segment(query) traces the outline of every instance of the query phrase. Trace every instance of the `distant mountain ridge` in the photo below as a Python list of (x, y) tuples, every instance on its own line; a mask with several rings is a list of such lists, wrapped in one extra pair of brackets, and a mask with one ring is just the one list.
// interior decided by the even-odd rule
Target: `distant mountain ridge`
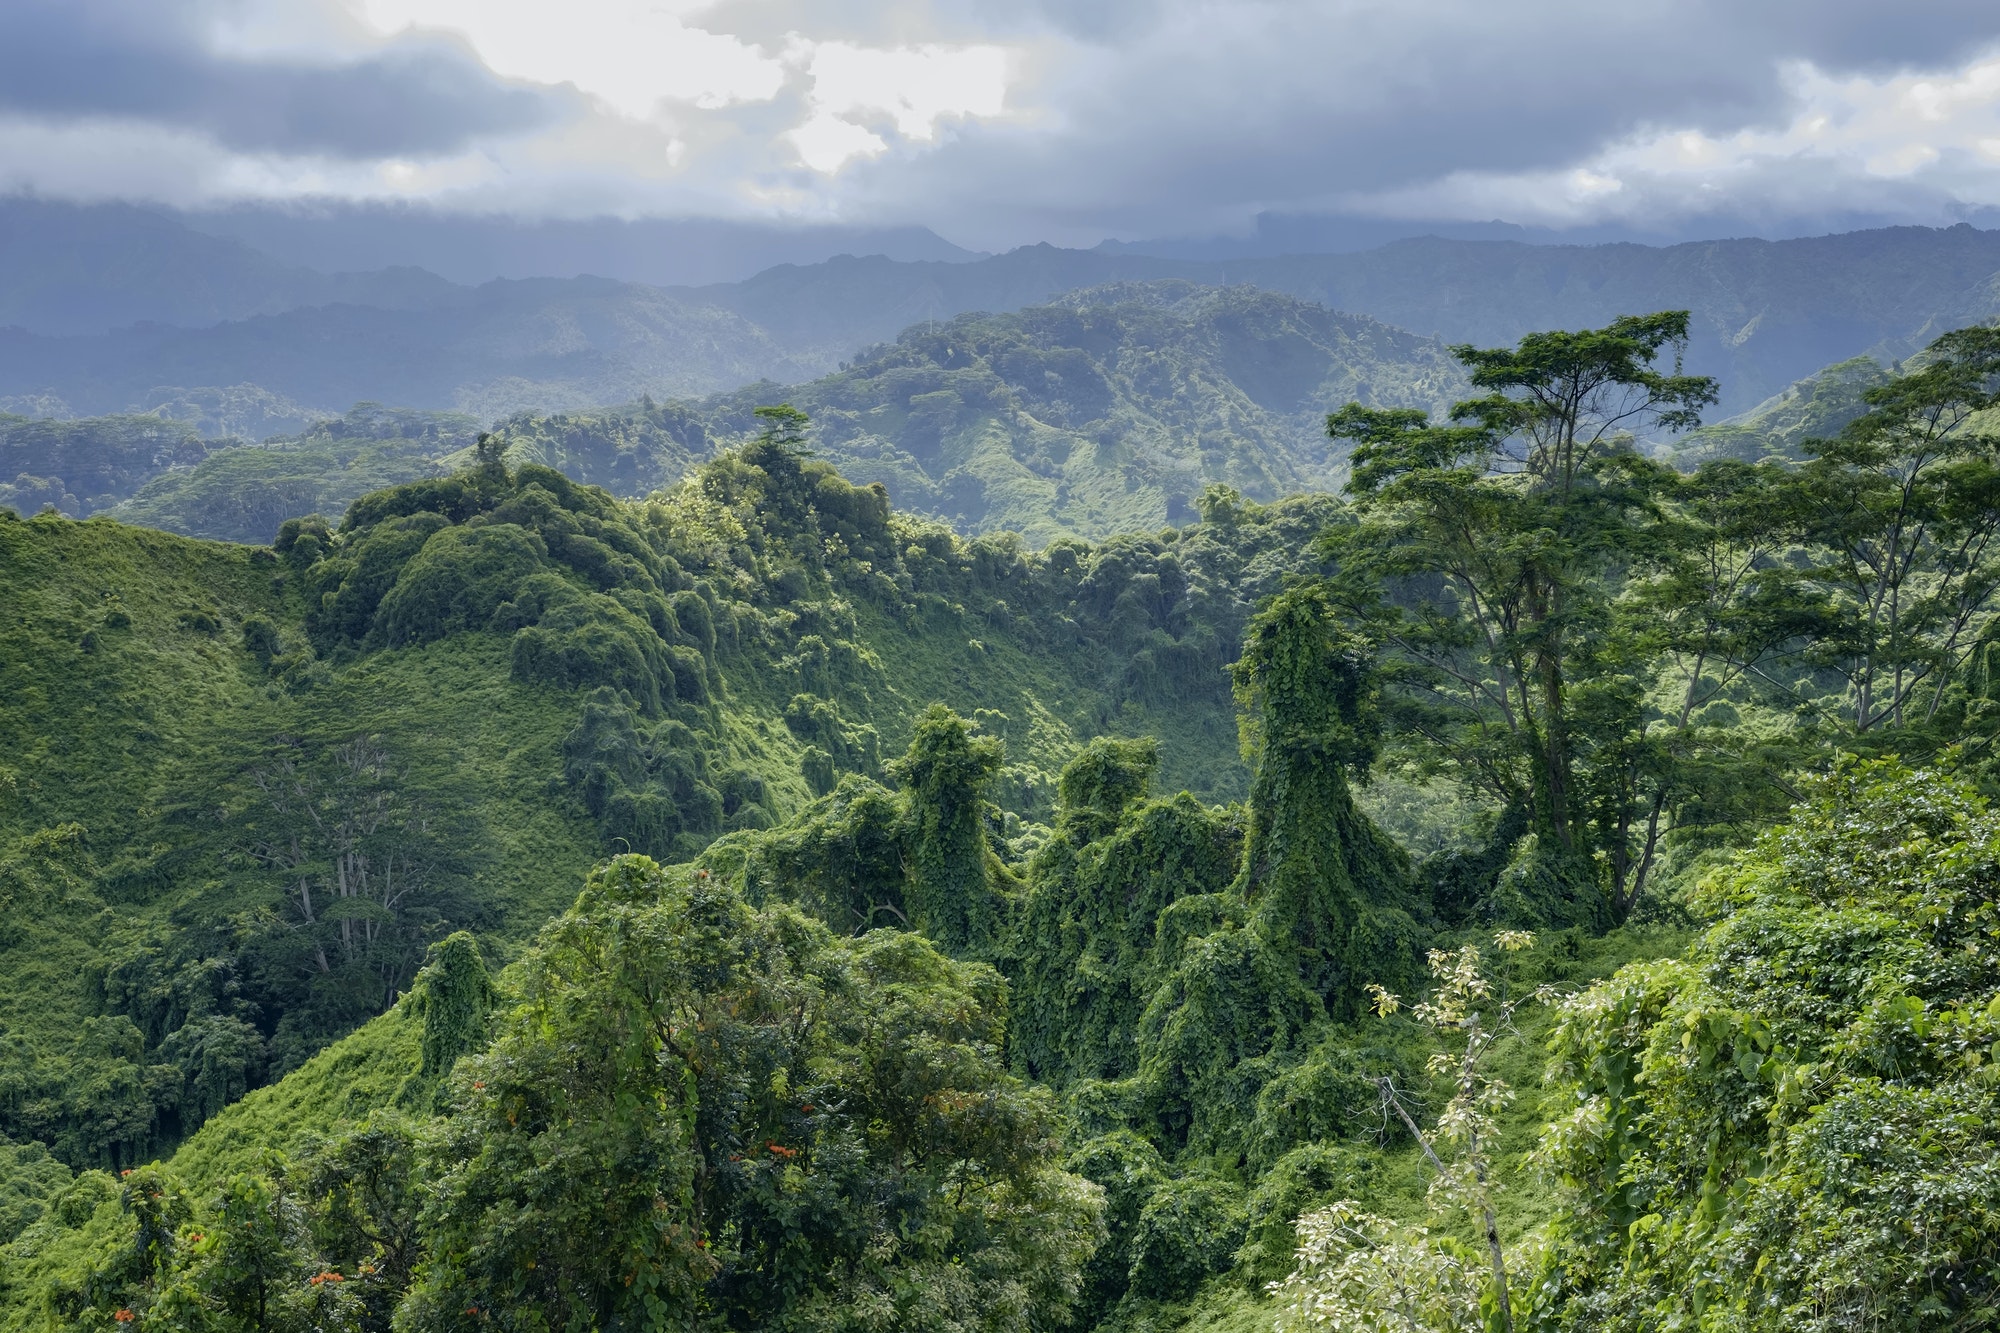
[(1721, 380), (1723, 415), (1744, 411), (1826, 365), (1870, 352), (1891, 360), (1915, 350), (1940, 331), (2000, 315), (2000, 233), (1960, 225), (1945, 229), (1903, 227), (1787, 241), (1728, 240), (1655, 247), (1637, 245), (1553, 246), (1506, 241), (1417, 238), (1362, 252), (1203, 262), (1035, 246), (967, 264), (896, 264), (885, 260), (839, 259), (808, 267), (779, 267), (740, 283), (687, 293), (745, 316), (787, 347), (812, 355), (886, 336), (911, 323), (967, 310), (1005, 311), (1039, 303), (1080, 287), (1161, 278), (1262, 287), (1450, 341), (1500, 346), (1538, 329), (1592, 327), (1625, 314), (1685, 308), (1694, 315), (1686, 368)]
[[(1503, 345), (1534, 329), (1596, 326), (1622, 314), (1685, 307), (1695, 316), (1685, 366), (1721, 381), (1720, 416), (1743, 412), (1825, 366), (1867, 353), (1887, 361), (1910, 353), (1940, 331), (2000, 314), (2000, 231), (1904, 227), (1787, 241), (1725, 240), (1660, 247), (1413, 238), (1363, 252), (1201, 261), (1037, 245), (982, 259), (923, 260), (838, 256), (815, 263), (777, 265), (740, 282), (664, 288), (594, 277), (520, 279), (464, 287), (417, 268), (331, 275), (284, 264), (236, 240), (204, 234), (149, 210), (16, 204), (0, 206), (0, 322), (19, 326), (0, 335), (0, 399), (13, 410), (84, 415), (143, 410), (231, 390), (259, 391), (324, 414), (361, 399), (498, 418), (521, 410), (571, 411), (640, 397), (704, 396), (765, 379), (791, 383), (828, 372), (915, 324), (936, 324), (969, 312), (1008, 313), (1110, 283), (1170, 280), (1276, 291), (1451, 342)], [(176, 410), (182, 419), (222, 421), (220, 414)]]
[(303, 307), (342, 302), (400, 310), (425, 308), (454, 289), (445, 279), (412, 266), (393, 266), (375, 272), (331, 273), (284, 263), (238, 240), (198, 233), (160, 212), (127, 205), (84, 206), (18, 199), (0, 201), (0, 325), (50, 336), (86, 335), (147, 323), (195, 328)]
[(150, 325), (68, 339), (0, 329), (0, 398), (38, 396), (58, 400), (74, 416), (134, 411), (202, 386), (253, 385), (298, 403), (339, 407), (365, 399), (420, 409), (469, 411), (490, 420), (525, 409), (564, 410), (629, 400), (645, 393), (692, 397), (766, 378), (802, 379), (826, 367), (794, 355), (738, 314), (654, 288), (599, 279), (533, 279), (446, 288), (437, 299), (415, 309), (344, 303), (305, 307), (196, 329)]
[[(1016, 531), (1035, 544), (1192, 522), (1208, 485), (1222, 483), (1257, 501), (1339, 487), (1346, 459), (1323, 435), (1324, 405), (1351, 399), (1440, 411), (1465, 390), (1461, 372), (1440, 342), (1257, 288), (1215, 289), (1173, 280), (1086, 290), (1045, 306), (919, 325), (835, 373), (788, 386), (765, 382), (721, 395), (660, 401), (645, 396), (615, 409), (516, 413), (494, 426), (507, 455), (632, 498), (669, 486), (721, 450), (757, 433), (756, 407), (786, 401), (812, 414), (811, 448), (859, 483), (881, 482), (897, 506), (950, 523), (962, 533)], [(336, 518), (361, 493), (465, 465), (480, 422), (470, 415), (395, 411), (363, 404), (336, 420), (256, 446), (220, 443), (205, 449), (183, 425), (177, 455), (127, 444), (152, 440), (165, 424), (152, 417), (109, 417), (56, 429), (46, 422), (0, 434), (0, 472), (17, 479), (0, 500), (28, 513), (48, 502), (78, 517), (94, 511), (192, 536), (264, 543), (284, 519), (317, 512)], [(103, 458), (86, 446), (101, 433)]]

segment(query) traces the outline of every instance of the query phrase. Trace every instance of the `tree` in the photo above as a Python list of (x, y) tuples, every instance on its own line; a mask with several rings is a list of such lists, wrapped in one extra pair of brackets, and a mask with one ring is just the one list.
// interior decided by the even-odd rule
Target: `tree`
[(1688, 475), (1658, 474), (1646, 562), (1627, 569), (1611, 607), (1600, 668), (1581, 691), (1589, 758), (1584, 800), (1608, 873), (1613, 911), (1622, 918), (1643, 898), (1668, 836), (1731, 838), (1749, 824), (1779, 817), (1792, 792), (1782, 775), (1799, 760), (1798, 747), (1772, 728), (1759, 735), (1738, 727), (1738, 705), (1760, 700), (1790, 712), (1800, 701), (1784, 674), (1784, 654), (1815, 616), (1775, 575), (1792, 551), (1792, 476), (1781, 466), (1719, 459)]
[(1435, 1237), (1426, 1227), (1402, 1225), (1359, 1208), (1351, 1201), (1341, 1201), (1297, 1219), (1298, 1249), (1295, 1268), (1287, 1278), (1268, 1287), (1279, 1306), (1276, 1324), (1281, 1333), (1484, 1333), (1487, 1324), (1481, 1307), (1486, 1288), (1478, 1261), (1448, 1237)]
[(464, 873), (478, 854), (478, 842), (427, 805), (421, 786), (437, 796), (437, 782), (413, 783), (379, 736), (357, 735), (326, 746), (287, 736), (276, 739), (266, 760), (248, 771), (244, 837), (249, 858), (282, 878), (282, 912), (265, 914), (268, 928), (252, 947), (285, 1012), (274, 1053), (280, 1070), (310, 1053), (321, 1036), (388, 1007), (409, 985), (430, 941), (475, 915), (462, 887)]
[(988, 966), (951, 961), (918, 934), (884, 929), (847, 942), (789, 908), (752, 909), (717, 877), (695, 869), (669, 875), (645, 857), (625, 856), (594, 872), (577, 908), (551, 925), (528, 960), (521, 1004), (501, 1020), (494, 1044), (458, 1067), (452, 1106), (426, 1156), (423, 1260), (398, 1322), (409, 1330), (655, 1326), (709, 1321), (720, 1327), (1027, 1329), (1031, 1317), (1058, 1319), (1078, 1292), (1082, 1264), (1095, 1243), (1101, 1195), (1054, 1166), (1053, 1100), (1007, 1075), (1000, 1062), (1002, 981)]
[[(1432, 950), (1428, 964), (1436, 985), (1430, 997), (1414, 1006), (1412, 1014), (1443, 1041), (1428, 1065), (1431, 1075), (1450, 1079), (1451, 1096), (1427, 1134), (1409, 1095), (1385, 1075), (1377, 1079), (1383, 1106), (1403, 1123), (1437, 1173), (1428, 1194), (1434, 1212), (1461, 1211), (1475, 1219), (1485, 1244), (1490, 1279), (1485, 1289), (1507, 1333), (1515, 1328), (1509, 1275), (1495, 1211), (1492, 1146), (1497, 1135), (1497, 1115), (1512, 1099), (1512, 1089), (1492, 1071), (1497, 1044), (1517, 1034), (1513, 1017), (1524, 1004), (1545, 1002), (1552, 993), (1544, 987), (1523, 996), (1509, 995), (1505, 977), (1492, 975), (1478, 946), (1467, 944), (1455, 951)], [(1345, 1229), (1351, 1249), (1380, 1228), (1349, 1206), (1344, 1214), (1322, 1220), (1317, 1238), (1301, 1226), (1308, 1243), (1334, 1246)], [(1410, 1264), (1392, 1248), (1370, 1263), (1353, 1256), (1333, 1275), (1340, 1282), (1354, 1281), (1383, 1263)], [(1528, 932), (1501, 931), (1493, 937), (1504, 958), (1534, 946)], [(1431, 1272), (1443, 1294), (1453, 1290), (1444, 1264), (1457, 1263), (1455, 1256), (1444, 1254), (1413, 1266)], [(1401, 1009), (1401, 999), (1378, 984), (1368, 986), (1377, 1015), (1387, 1018)], [(1424, 1250), (1423, 1235), (1396, 1243)]]
[(314, 1249), (305, 1213), (288, 1180), (286, 1162), (272, 1154), (261, 1172), (237, 1173), (225, 1183), (201, 1222), (189, 1231), (186, 1260), (142, 1327), (215, 1330), (219, 1333), (361, 1333), (362, 1307), (358, 1296), (347, 1288), (347, 1275), (328, 1268)]
[(1989, 622), (2000, 570), (2000, 436), (1977, 429), (1979, 414), (2000, 402), (2000, 329), (1977, 327), (1947, 333), (1928, 346), (1923, 367), (1865, 391), (1869, 410), (1832, 439), (1806, 442), (1810, 460), (1798, 475), (1796, 534), (1813, 555), (1799, 582), (1823, 599), (1821, 620), (1807, 660), (1834, 668), (1845, 686), (1847, 721), (1857, 733), (1900, 728), (1932, 720)]
[(1575, 716), (1579, 683), (1629, 667), (1607, 643), (1615, 573), (1654, 554), (1650, 516), (1661, 469), (1633, 450), (1630, 431), (1689, 428), (1716, 395), (1713, 380), (1656, 369), (1656, 361), (1686, 345), (1687, 312), (1621, 318), (1597, 331), (1531, 334), (1512, 349), (1453, 348), (1484, 395), (1454, 405), (1451, 425), (1433, 425), (1422, 411), (1348, 406), (1328, 416), (1328, 435), (1354, 441), (1351, 492), (1363, 522), (1327, 533), (1324, 546), (1344, 567), (1334, 587), (1348, 613), (1390, 652), (1391, 725), (1430, 773), (1451, 772), (1506, 805), (1525, 807), (1561, 912), (1586, 919), (1600, 918), (1590, 858), (1616, 836), (1597, 824), (1582, 786), (1592, 734), (1629, 732), (1636, 718), (1594, 718), (1587, 732)]
[(986, 843), (983, 790), (1004, 761), (1004, 747), (999, 738), (976, 736), (971, 725), (942, 704), (933, 704), (917, 721), (909, 752), (890, 767), (907, 791), (909, 828), (905, 851), (908, 879), (905, 898), (912, 924), (953, 955), (981, 957), (989, 955), (1003, 923), (1003, 905), (995, 883), (996, 859)]
[(1273, 950), (1295, 960), (1298, 976), (1337, 1015), (1350, 1013), (1365, 965), (1394, 967), (1414, 954), (1415, 927), (1407, 912), (1413, 901), (1406, 856), (1356, 808), (1347, 780), (1349, 772), (1366, 773), (1377, 742), (1376, 686), (1367, 644), (1340, 630), (1323, 589), (1302, 585), (1279, 594), (1252, 620), (1242, 654), (1232, 669), (1244, 719), (1246, 744), (1257, 756), (1243, 861), (1236, 888), (1253, 910), (1252, 928)]
[(809, 415), (787, 403), (773, 406), (760, 406), (754, 409), (754, 415), (762, 425), (758, 439), (760, 444), (796, 454), (803, 453), (806, 436), (810, 423)]
[(305, 1208), (310, 1237), (321, 1258), (319, 1272), (341, 1274), (345, 1290), (359, 1305), (359, 1323), (371, 1333), (387, 1333), (395, 1309), (408, 1289), (419, 1254), (419, 1126), (392, 1111), (380, 1110), (329, 1139), (306, 1142), (293, 1173), (295, 1186)]

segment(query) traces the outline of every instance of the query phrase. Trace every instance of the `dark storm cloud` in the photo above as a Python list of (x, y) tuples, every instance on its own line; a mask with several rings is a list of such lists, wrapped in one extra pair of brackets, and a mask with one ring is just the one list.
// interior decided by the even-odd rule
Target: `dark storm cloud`
[(546, 123), (558, 112), (551, 93), (506, 85), (460, 49), (410, 38), (383, 44), (365, 58), (319, 62), (288, 58), (245, 58), (216, 53), (208, 37), (216, 7), (182, 0), (5, 0), (0, 3), (0, 109), (54, 121), (113, 116), (203, 131), (231, 150), (364, 158), (449, 152), (476, 136), (522, 132)]
[[(2000, 12), (1989, 2), (1890, 7), (1853, 0), (1604, 4), (1601, 0), (1498, 4), (1485, 0), (1416, 0), (1216, 5), (1188, 0), (1094, 0), (1079, 9), (1044, 0), (1039, 13), (1074, 39), (1064, 54), (1034, 70), (1016, 98), (1060, 109), (1060, 127), (970, 124), (945, 151), (914, 169), (887, 160), (858, 168), (854, 184), (887, 211), (945, 199), (976, 213), (975, 198), (1001, 198), (1049, 228), (1099, 226), (1128, 233), (1209, 227), (1268, 208), (1323, 206), (1330, 199), (1406, 188), (1463, 171), (1523, 173), (1572, 165), (1623, 136), (1661, 129), (1693, 129), (1715, 134), (1783, 122), (1794, 107), (1779, 73), (1786, 62), (1807, 61), (1832, 74), (1880, 74), (1904, 67), (1950, 68), (2000, 39)], [(1020, 25), (1022, 8), (992, 0), (981, 12), (996, 26)]]

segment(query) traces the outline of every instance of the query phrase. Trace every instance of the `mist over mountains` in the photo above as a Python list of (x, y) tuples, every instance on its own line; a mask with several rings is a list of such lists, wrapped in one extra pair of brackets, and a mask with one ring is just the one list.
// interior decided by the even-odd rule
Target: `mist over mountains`
[[(788, 384), (822, 374), (909, 327), (976, 311), (1005, 314), (1087, 287), (1164, 279), (1265, 288), (1451, 342), (1506, 343), (1535, 328), (1587, 327), (1627, 313), (1672, 307), (1695, 312), (1686, 368), (1721, 380), (1720, 417), (1748, 409), (1824, 366), (1864, 353), (1895, 360), (1944, 329), (1984, 319), (2000, 308), (2000, 231), (1904, 227), (1787, 241), (1744, 240), (1583, 246), (1422, 237), (1359, 252), (1206, 261), (1038, 245), (987, 258), (903, 258), (931, 240), (823, 232), (819, 243), (882, 241), (891, 253), (776, 265), (739, 281), (664, 287), (599, 275), (496, 280), (473, 287), (414, 266), (334, 273), (285, 261), (238, 239), (205, 233), (161, 211), (12, 202), (0, 210), (0, 366), (0, 401), (30, 415), (155, 411), (194, 392), (246, 386), (297, 404), (305, 416), (332, 416), (361, 400), (495, 417), (522, 410), (569, 410), (638, 398), (712, 394), (765, 379)], [(489, 258), (467, 257), (468, 273), (511, 244), (517, 266), (604, 235), (608, 268), (669, 273), (676, 235), (693, 247), (694, 231), (606, 224), (488, 230)], [(341, 240), (330, 222), (299, 222), (281, 236), (289, 256), (393, 258), (391, 230)], [(443, 222), (405, 232), (412, 256), (435, 253), (451, 237)], [(241, 230), (282, 232), (277, 223), (250, 217)], [(742, 257), (757, 251), (749, 232), (735, 242)]]

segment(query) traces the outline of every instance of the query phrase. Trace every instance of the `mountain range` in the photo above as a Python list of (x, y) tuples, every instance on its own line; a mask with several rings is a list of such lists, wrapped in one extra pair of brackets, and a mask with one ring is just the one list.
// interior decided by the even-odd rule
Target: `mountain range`
[(838, 255), (810, 264), (780, 264), (740, 281), (668, 288), (592, 275), (498, 281), (470, 287), (409, 266), (333, 275), (282, 261), (234, 238), (209, 235), (168, 214), (112, 206), (81, 208), (17, 201), (0, 209), (0, 341), (0, 408), (37, 415), (153, 411), (224, 389), (257, 390), (327, 417), (362, 399), (497, 418), (522, 409), (569, 410), (628, 399), (722, 393), (760, 379), (791, 383), (825, 373), (914, 324), (1023, 309), (1086, 287), (1167, 279), (1277, 291), (1450, 342), (1506, 343), (1533, 329), (1591, 327), (1623, 314), (1684, 307), (1694, 314), (1686, 367), (1722, 381), (1721, 417), (1746, 410), (1829, 364), (1866, 354), (1893, 361), (1944, 329), (1982, 320), (2000, 310), (2000, 231), (1903, 227), (1786, 241), (1718, 240), (1659, 247), (1415, 238), (1361, 252), (1201, 261), (1037, 245), (986, 258), (916, 259)]
[[(670, 486), (700, 461), (757, 433), (756, 407), (786, 401), (812, 416), (811, 447), (861, 483), (881, 482), (898, 505), (971, 533), (1010, 529), (1037, 544), (1190, 521), (1206, 486), (1220, 482), (1260, 502), (1340, 485), (1344, 456), (1323, 436), (1324, 405), (1352, 400), (1442, 412), (1466, 384), (1444, 345), (1365, 318), (1249, 287), (1217, 288), (1166, 280), (1077, 291), (1052, 304), (915, 326), (828, 375), (788, 386), (767, 382), (704, 398), (655, 400), (612, 376), (596, 382), (618, 408), (515, 412), (494, 426), (510, 459), (540, 463), (626, 498)], [(30, 514), (46, 503), (79, 517), (98, 512), (199, 537), (267, 542), (284, 519), (316, 511), (337, 516), (359, 494), (461, 464), (479, 431), (479, 416), (366, 406), (261, 445), (200, 440), (190, 427), (141, 415), (68, 422), (0, 421), (0, 501)], [(339, 307), (271, 318), (277, 321), (364, 313)], [(382, 347), (383, 377), (392, 377), (395, 347)]]

